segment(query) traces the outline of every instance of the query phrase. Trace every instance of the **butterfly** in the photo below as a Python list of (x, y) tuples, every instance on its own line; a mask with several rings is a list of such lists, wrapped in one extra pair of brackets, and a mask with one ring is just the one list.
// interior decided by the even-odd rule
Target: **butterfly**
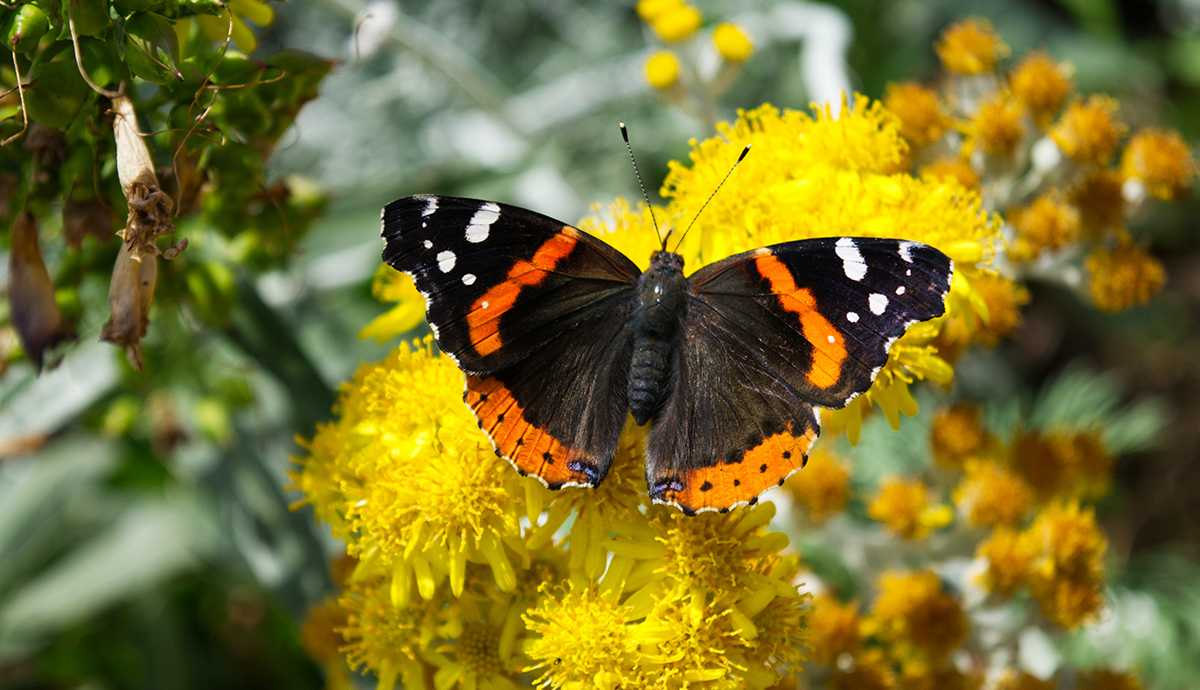
[(601, 239), (535, 212), (497, 202), (419, 194), (389, 203), (382, 211), (383, 261), (412, 277), (426, 301), (426, 315), (439, 347), (465, 374), (464, 399), (499, 453), (523, 475), (534, 475), (550, 488), (599, 485), (607, 475), (629, 414), (638, 425), (650, 423), (645, 450), (645, 477), (651, 498), (692, 514), (750, 504), (803, 466), (819, 430), (819, 407), (840, 408), (869, 387), (888, 357), (889, 346), (912, 324), (942, 315), (954, 268), (951, 260), (937, 249), (914, 241), (855, 237), (808, 239), (772, 245), (726, 258), (685, 276), (682, 256), (664, 249), (653, 253), (646, 271)]

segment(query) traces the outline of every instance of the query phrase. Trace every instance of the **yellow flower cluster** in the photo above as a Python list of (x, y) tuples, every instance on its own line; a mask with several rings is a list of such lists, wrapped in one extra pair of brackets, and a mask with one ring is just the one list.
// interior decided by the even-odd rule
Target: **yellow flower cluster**
[[(1146, 303), (1163, 288), (1162, 265), (1133, 239), (1125, 223), (1149, 199), (1176, 200), (1189, 192), (1198, 168), (1190, 148), (1176, 132), (1150, 128), (1137, 133), (1121, 148), (1129, 129), (1118, 117), (1119, 103), (1106, 95), (1072, 96), (1071, 69), (1040, 50), (1027, 55), (1005, 76), (997, 70), (1009, 50), (985, 20), (969, 19), (947, 28), (935, 48), (950, 77), (939, 92), (915, 83), (889, 84), (885, 105), (901, 122), (900, 131), (911, 148), (902, 166), (920, 171), (922, 176), (957, 179), (962, 185), (980, 190), (986, 208), (1001, 212), (1007, 252), (1004, 279), (1019, 280), (1030, 275), (1063, 279), (1105, 311), (1117, 311)], [(1078, 275), (1086, 275), (1087, 286), (1075, 284)]]
[[(1085, 256), (1098, 306), (1122, 308), (1149, 298), (1162, 282), (1161, 265), (1133, 244), (1123, 226), (1133, 190), (1148, 198), (1176, 198), (1196, 173), (1190, 150), (1173, 134), (1151, 130), (1134, 136), (1122, 151), (1123, 130), (1108, 99), (1071, 100), (1070, 71), (1040, 52), (1026, 58), (1001, 88), (981, 89), (1008, 49), (984, 22), (970, 22), (948, 30), (937, 49), (952, 76), (953, 95), (910, 84), (890, 87), (883, 103), (862, 97), (811, 114), (761, 106), (717, 126), (718, 136), (693, 143), (689, 164), (673, 163), (661, 190), (666, 207), (631, 206), (620, 199), (579, 223), (644, 267), (666, 234), (684, 258), (686, 273), (744, 250), (797, 239), (845, 235), (907, 238), (931, 244), (954, 258), (956, 270), (944, 317), (914, 327), (895, 343), (873, 386), (843, 410), (822, 412), (823, 435), (806, 468), (784, 484), (798, 515), (831, 532), (859, 528), (892, 550), (886, 559), (864, 546), (862, 590), (843, 590), (806, 571), (786, 536), (767, 527), (777, 513), (774, 504), (692, 517), (649, 502), (644, 484), (644, 429), (628, 425), (603, 485), (550, 492), (498, 459), (461, 398), (462, 374), (427, 341), (401, 347), (382, 363), (364, 365), (342, 391), (336, 420), (319, 428), (292, 478), (357, 562), (334, 605), (314, 609), (308, 645), (328, 665), (331, 627), (341, 636), (341, 654), (352, 667), (375, 673), (381, 688), (718, 688), (767, 688), (800, 671), (807, 647), (815, 664), (803, 673), (829, 688), (978, 688), (985, 679), (965, 588), (1024, 613), (1037, 624), (1073, 628), (1095, 619), (1103, 603), (1105, 538), (1087, 504), (1102, 497), (1111, 483), (1112, 456), (1094, 427), (990, 429), (980, 409), (962, 400), (932, 416), (928, 471), (879, 480), (852, 473), (838, 434), (857, 443), (865, 416), (877, 405), (893, 428), (918, 411), (910, 385), (921, 379), (949, 386), (961, 354), (973, 345), (994, 346), (1014, 333), (1030, 295), (1021, 282), (1036, 262)], [(411, 329), (423, 305), (411, 282), (386, 268), (376, 277), (376, 295), (399, 304), (362, 331), (380, 341)], [(643, 0), (637, 10), (663, 41), (683, 40), (700, 30), (700, 12), (680, 1)], [(662, 90), (692, 78), (671, 53), (661, 53), (647, 76)], [(717, 27), (713, 38), (731, 66), (750, 54), (745, 35)], [(954, 581), (934, 563), (953, 549), (981, 573), (977, 582)], [(748, 144), (754, 148), (699, 217), (698, 212)], [(1015, 673), (995, 676), (995, 687), (1036, 687), (1030, 677)], [(1047, 151), (1058, 156), (1054, 174), (1044, 167)], [(811, 599), (799, 583), (816, 581)], [(862, 598), (844, 604), (835, 592)]]
[[(712, 122), (718, 98), (736, 81), (742, 64), (752, 56), (755, 47), (744, 29), (732, 23), (722, 21), (705, 34), (710, 38), (710, 45), (701, 45), (702, 12), (682, 0), (639, 0), (636, 6), (637, 14), (666, 46), (650, 55), (645, 65), (645, 77), (662, 99), (699, 119), (708, 127)], [(696, 54), (701, 51), (714, 51), (720, 60), (720, 68), (714, 73), (700, 69)]]
[(335, 608), (315, 609), (310, 619), (312, 650), (328, 655), (328, 626), (337, 624), (348, 664), (376, 673), (380, 687), (422, 687), (429, 677), (435, 687), (513, 688), (525, 677), (557, 688), (586, 682), (595, 687), (768, 687), (800, 666), (806, 631), (802, 597), (797, 588), (798, 558), (783, 554), (788, 537), (764, 529), (775, 512), (772, 503), (733, 513), (688, 517), (674, 509), (651, 505), (644, 488), (641, 432), (626, 433), (608, 477), (599, 489), (570, 488), (552, 494), (533, 479), (522, 478), (497, 456), (461, 399), (462, 375), (447, 357), (434, 353), (428, 340), (399, 348), (382, 363), (365, 365), (341, 393), (337, 421), (319, 427), (292, 479), (357, 560)]

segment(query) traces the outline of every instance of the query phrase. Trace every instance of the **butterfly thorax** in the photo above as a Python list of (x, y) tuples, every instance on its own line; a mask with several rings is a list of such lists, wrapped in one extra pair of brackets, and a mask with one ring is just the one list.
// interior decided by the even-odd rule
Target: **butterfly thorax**
[(683, 258), (674, 252), (658, 251), (652, 255), (649, 268), (642, 273), (635, 286), (634, 314), (632, 320), (634, 343), (628, 388), (629, 405), (636, 423), (640, 425), (651, 419), (661, 407), (668, 385), (679, 327), (685, 313), (687, 282), (683, 275)]

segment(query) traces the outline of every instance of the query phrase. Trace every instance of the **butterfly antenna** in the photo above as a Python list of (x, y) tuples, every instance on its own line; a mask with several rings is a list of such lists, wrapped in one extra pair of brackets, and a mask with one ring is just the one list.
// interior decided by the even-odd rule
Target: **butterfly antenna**
[[(652, 207), (636, 162), (629, 139), (627, 129), (625, 124), (622, 121), (619, 126), (630, 157), (638, 181), (652, 219), (656, 233), (660, 237), (661, 247), (665, 251), (667, 237), (662, 236), (657, 224)], [(668, 232), (668, 238), (670, 233)]]
[(733, 172), (746, 156), (752, 147), (749, 143), (742, 151), (738, 158), (734, 163), (721, 181), (706, 200), (694, 217), (692, 221), (681, 236), (676, 246), (676, 251), (680, 248), (685, 237), (701, 214)]

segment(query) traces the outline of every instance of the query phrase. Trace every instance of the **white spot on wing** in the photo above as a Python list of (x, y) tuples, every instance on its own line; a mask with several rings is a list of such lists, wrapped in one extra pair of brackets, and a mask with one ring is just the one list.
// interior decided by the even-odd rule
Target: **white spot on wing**
[(898, 252), (901, 258), (908, 263), (913, 263), (913, 259), (911, 255), (911, 249), (916, 246), (916, 243), (905, 241), (899, 242)]
[(852, 323), (857, 323), (859, 319), (859, 315), (854, 312), (848, 312), (846, 315), (847, 320)]
[(864, 278), (867, 271), (867, 266), (856, 244), (852, 238), (842, 237), (835, 243), (835, 251), (838, 257), (842, 259), (845, 275), (852, 280), (860, 281)]
[(481, 305), (482, 308), (485, 309), (489, 308), (489, 302), (487, 301), (483, 301)]
[(425, 249), (430, 249), (434, 246), (430, 240), (426, 240), (422, 243)]
[(828, 338), (828, 342), (833, 343), (835, 343), (835, 338), (833, 335), (829, 335)]
[(492, 202), (487, 202), (480, 207), (472, 217), (466, 231), (466, 238), (469, 242), (478, 243), (485, 241), (488, 236), (491, 224), (499, 218), (500, 212), (499, 206)]
[(451, 251), (445, 250), (437, 254), (438, 268), (444, 273), (450, 272), (454, 267), (456, 263), (456, 255)]
[(882, 315), (888, 306), (888, 298), (882, 294), (874, 293), (869, 296), (869, 305), (871, 312), (877, 315)]
[(473, 274), (467, 273), (462, 276), (462, 282), (466, 285), (472, 285), (475, 281), (477, 277)]
[(895, 294), (899, 296), (905, 294), (906, 290), (907, 289), (903, 286), (899, 286), (896, 290)]
[(422, 216), (429, 216), (436, 212), (438, 205), (438, 201), (437, 197), (432, 197), (427, 197), (426, 207), (422, 210)]

